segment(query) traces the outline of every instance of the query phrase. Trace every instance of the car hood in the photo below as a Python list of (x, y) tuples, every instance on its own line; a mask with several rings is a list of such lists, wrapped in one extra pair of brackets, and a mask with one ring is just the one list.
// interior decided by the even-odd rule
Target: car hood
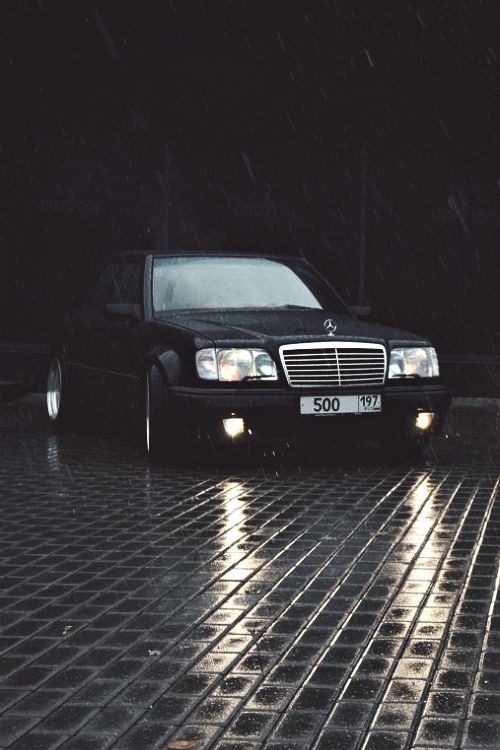
[[(357, 340), (390, 343), (429, 344), (427, 340), (421, 336), (396, 328), (358, 320), (344, 314), (312, 309), (290, 310), (266, 310), (192, 311), (158, 316), (157, 321), (186, 330), (197, 336), (216, 344), (239, 343), (257, 341), (263, 344), (271, 339), (284, 341), (313, 341)], [(336, 325), (334, 336), (328, 336), (325, 331), (325, 322), (330, 318)]]

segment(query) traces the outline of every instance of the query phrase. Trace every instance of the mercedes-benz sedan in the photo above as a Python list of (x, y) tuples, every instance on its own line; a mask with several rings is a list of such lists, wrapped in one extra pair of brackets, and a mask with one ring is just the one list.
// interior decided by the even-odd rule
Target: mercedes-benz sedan
[(79, 309), (66, 315), (52, 349), (47, 392), (48, 415), (55, 424), (78, 418), (82, 410), (104, 408), (138, 416), (142, 424), (145, 449), (153, 461), (188, 452), (200, 439), (217, 448), (229, 444), (246, 444), (261, 440), (288, 441), (303, 438), (326, 440), (382, 440), (389, 447), (416, 453), (423, 448), (431, 431), (438, 431), (451, 398), (441, 382), (436, 351), (424, 336), (360, 320), (325, 279), (302, 259), (226, 254), (166, 254), (131, 251), (111, 258), (102, 269)]

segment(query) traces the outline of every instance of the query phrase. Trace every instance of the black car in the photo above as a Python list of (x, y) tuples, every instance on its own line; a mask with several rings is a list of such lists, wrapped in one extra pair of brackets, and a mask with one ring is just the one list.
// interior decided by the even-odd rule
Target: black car
[(118, 412), (136, 414), (142, 422), (145, 446), (151, 460), (167, 459), (201, 440), (213, 446), (252, 443), (258, 440), (288, 441), (300, 438), (326, 440), (341, 439), (386, 441), (388, 446), (409, 451), (421, 451), (431, 431), (438, 430), (451, 400), (448, 391), (440, 382), (437, 354), (427, 339), (405, 331), (359, 320), (338, 294), (305, 260), (256, 255), (216, 254), (164, 254), (149, 252), (127, 252), (114, 257), (104, 266), (79, 309), (65, 316), (61, 332), (53, 346), (48, 378), (47, 404), (50, 420), (63, 424), (83, 410), (114, 407)]

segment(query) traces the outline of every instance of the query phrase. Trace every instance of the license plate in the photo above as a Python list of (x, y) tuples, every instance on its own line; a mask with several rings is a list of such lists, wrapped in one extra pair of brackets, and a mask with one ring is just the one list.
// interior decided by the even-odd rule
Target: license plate
[(353, 414), (381, 412), (381, 397), (379, 394), (371, 395), (355, 395), (333, 396), (305, 396), (300, 398), (300, 413), (305, 415), (328, 416), (339, 414)]

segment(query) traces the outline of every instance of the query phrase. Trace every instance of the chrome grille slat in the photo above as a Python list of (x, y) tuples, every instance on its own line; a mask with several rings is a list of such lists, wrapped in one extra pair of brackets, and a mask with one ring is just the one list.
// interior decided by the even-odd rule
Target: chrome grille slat
[(280, 349), (281, 360), (288, 382), (292, 387), (349, 386), (361, 386), (366, 385), (371, 387), (381, 385), (385, 382), (386, 364), (386, 350), (382, 344), (361, 344), (357, 342), (336, 342), (293, 344), (283, 345)]

